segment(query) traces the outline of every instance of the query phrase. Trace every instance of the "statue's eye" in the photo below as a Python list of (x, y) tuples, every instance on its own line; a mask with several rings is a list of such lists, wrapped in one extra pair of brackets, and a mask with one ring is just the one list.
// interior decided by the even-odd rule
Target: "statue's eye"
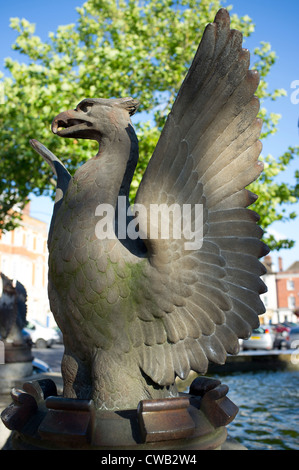
[(77, 106), (77, 110), (79, 110), (83, 112), (87, 112), (91, 109), (92, 105), (92, 103), (88, 102), (83, 102), (81, 103)]

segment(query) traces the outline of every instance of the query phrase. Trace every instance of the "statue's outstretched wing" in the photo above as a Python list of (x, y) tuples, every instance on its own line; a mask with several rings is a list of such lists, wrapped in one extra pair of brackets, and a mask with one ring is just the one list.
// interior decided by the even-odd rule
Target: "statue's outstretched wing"
[(31, 139), (30, 144), (35, 151), (49, 164), (57, 178), (57, 182), (55, 199), (55, 203), (52, 217), (48, 237), (48, 245), (50, 242), (52, 237), (52, 233), (57, 212), (62, 202), (70, 181), (71, 179), (71, 175), (61, 161), (47, 148), (41, 143), (35, 139)]
[[(245, 188), (260, 175), (263, 165), (258, 160), (261, 149), (259, 138), (262, 122), (256, 118), (260, 103), (254, 95), (259, 79), (257, 71), (249, 71), (249, 51), (242, 49), (242, 33), (230, 29), (230, 19), (226, 10), (220, 9), (213, 23), (208, 25), (190, 69), (183, 83), (137, 193), (136, 203), (144, 205), (150, 215), (151, 204), (168, 204), (191, 205), (195, 217), (194, 224), (203, 220), (202, 246), (192, 249), (186, 243), (188, 237), (180, 239), (170, 231), (171, 237), (163, 239), (151, 237), (149, 225), (146, 242), (150, 255), (150, 261), (143, 272), (142, 285), (136, 287), (136, 292), (143, 290), (145, 301), (140, 304), (138, 325), (134, 330), (135, 344), (139, 346), (141, 368), (155, 381), (164, 385), (170, 383), (176, 374), (184, 379), (191, 369), (200, 373), (205, 372), (209, 362), (224, 363), (227, 353), (236, 353), (239, 347), (237, 338), (248, 337), (254, 327), (258, 326), (258, 315), (265, 311), (259, 295), (267, 290), (260, 277), (265, 271), (258, 259), (269, 251), (261, 241), (262, 231), (257, 224), (258, 216), (247, 208), (257, 197)], [(193, 208), (202, 203), (203, 216)]]

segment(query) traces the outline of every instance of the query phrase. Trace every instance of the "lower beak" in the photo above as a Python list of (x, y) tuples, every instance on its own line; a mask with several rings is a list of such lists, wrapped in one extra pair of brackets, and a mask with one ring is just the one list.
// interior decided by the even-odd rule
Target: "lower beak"
[(52, 122), (51, 129), (54, 134), (57, 134), (60, 127), (65, 128), (70, 127), (70, 121), (75, 119), (75, 111), (71, 110), (63, 112), (56, 116)]

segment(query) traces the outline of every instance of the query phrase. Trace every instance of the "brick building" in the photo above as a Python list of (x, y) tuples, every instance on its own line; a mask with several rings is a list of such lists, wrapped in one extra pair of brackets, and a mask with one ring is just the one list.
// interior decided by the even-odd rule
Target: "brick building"
[(56, 324), (50, 311), (47, 290), (48, 253), (47, 246), (48, 227), (46, 223), (30, 216), (30, 202), (23, 211), (21, 226), (12, 231), (0, 235), (0, 271), (4, 273), (9, 278), (17, 280), (23, 284), (27, 291), (27, 320), (34, 319), (45, 325), (52, 326)]
[(265, 275), (262, 276), (262, 278), (267, 287), (267, 292), (261, 295), (261, 299), (264, 303), (266, 311), (263, 315), (260, 316), (260, 323), (265, 324), (274, 323), (272, 324), (278, 323), (277, 312), (277, 294), (276, 277), (276, 273), (273, 266), (272, 257), (269, 255), (263, 259), (263, 263), (267, 271)]
[(276, 274), (277, 303), (277, 312), (280, 323), (284, 321), (296, 322), (298, 321), (299, 305), (299, 261), (294, 262), (292, 265), (285, 270), (283, 269), (282, 260), (283, 259), (279, 258), (279, 270)]

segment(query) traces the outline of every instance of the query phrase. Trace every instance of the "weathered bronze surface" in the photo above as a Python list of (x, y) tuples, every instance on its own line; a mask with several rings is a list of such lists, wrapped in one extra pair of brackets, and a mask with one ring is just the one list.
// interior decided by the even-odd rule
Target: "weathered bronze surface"
[(4, 346), (4, 351), (5, 355), (4, 360), (5, 364), (11, 364), (9, 363), (32, 361), (31, 346), (31, 342), (25, 340), (22, 334), (22, 330), (26, 325), (26, 319), (27, 307), (26, 303), (27, 297), (27, 293), (25, 287), (18, 281), (14, 281), (8, 278), (4, 273), (0, 273), (0, 338)]
[(26, 326), (27, 300), (27, 293), (25, 287), (18, 281), (9, 279), (4, 273), (0, 273), (0, 394), (7, 394), (11, 389), (16, 377), (23, 379), (32, 374), (33, 370), (32, 361), (33, 359), (31, 350), (32, 346), (31, 338), (24, 337), (21, 330)]
[[(184, 393), (175, 398), (141, 401), (137, 409), (118, 411), (97, 411), (92, 400), (72, 399), (50, 394), (56, 391), (55, 384), (50, 379), (25, 383), (22, 390), (12, 390), (13, 403), (2, 413), (2, 419), (8, 428), (14, 431), (10, 444), (11, 448), (16, 450), (29, 449), (63, 449), (104, 450), (108, 449), (145, 450), (180, 450), (218, 449), (224, 444), (227, 434), (225, 426), (233, 419), (239, 409), (226, 397), (227, 386), (222, 386), (222, 390), (211, 378), (208, 391), (197, 384), (196, 394)], [(226, 410), (222, 405), (226, 399)], [(204, 403), (207, 396), (208, 406)], [(226, 413), (229, 407), (230, 414)]]
[(144, 442), (156, 442), (181, 438), (183, 439), (193, 435), (195, 428), (195, 424), (188, 411), (190, 405), (190, 401), (188, 396), (184, 397), (170, 398), (155, 400), (145, 400), (140, 402), (137, 410), (139, 423), (140, 423), (140, 431)]
[[(203, 207), (202, 229), (203, 237), (200, 247), (189, 247), (186, 233), (180, 240), (170, 233), (168, 237), (152, 237), (152, 220), (148, 225), (143, 211), (138, 217), (140, 231), (136, 240), (127, 231), (123, 237), (119, 220), (125, 218), (125, 229), (129, 229), (131, 218), (125, 211), (129, 205), (129, 189), (138, 157), (138, 143), (130, 118), (136, 111), (139, 102), (131, 98), (107, 99), (84, 99), (73, 109), (61, 113), (53, 120), (52, 131), (60, 137), (96, 140), (99, 144), (98, 154), (84, 164), (71, 176), (58, 158), (36, 140), (31, 141), (32, 147), (46, 159), (57, 176), (57, 194), (49, 237), (49, 295), (51, 308), (64, 337), (65, 351), (62, 363), (65, 397), (92, 400), (97, 409), (119, 410), (136, 408), (140, 400), (178, 397), (175, 385), (175, 376), (185, 379), (191, 370), (204, 374), (210, 362), (224, 364), (228, 353), (237, 354), (239, 347), (238, 338), (248, 337), (264, 310), (259, 294), (266, 290), (260, 277), (265, 271), (258, 259), (268, 251), (261, 241), (262, 231), (257, 225), (258, 215), (246, 208), (257, 199), (246, 187), (261, 174), (263, 165), (258, 160), (261, 148), (259, 139), (262, 122), (256, 118), (260, 104), (254, 94), (260, 79), (257, 72), (249, 69), (249, 52), (242, 48), (242, 33), (231, 29), (228, 11), (221, 8), (213, 23), (208, 25), (189, 71), (182, 85), (139, 188), (135, 202), (149, 213), (152, 205), (176, 204), (183, 209), (186, 204)], [(99, 209), (108, 204), (118, 216), (111, 239), (98, 237)]]

